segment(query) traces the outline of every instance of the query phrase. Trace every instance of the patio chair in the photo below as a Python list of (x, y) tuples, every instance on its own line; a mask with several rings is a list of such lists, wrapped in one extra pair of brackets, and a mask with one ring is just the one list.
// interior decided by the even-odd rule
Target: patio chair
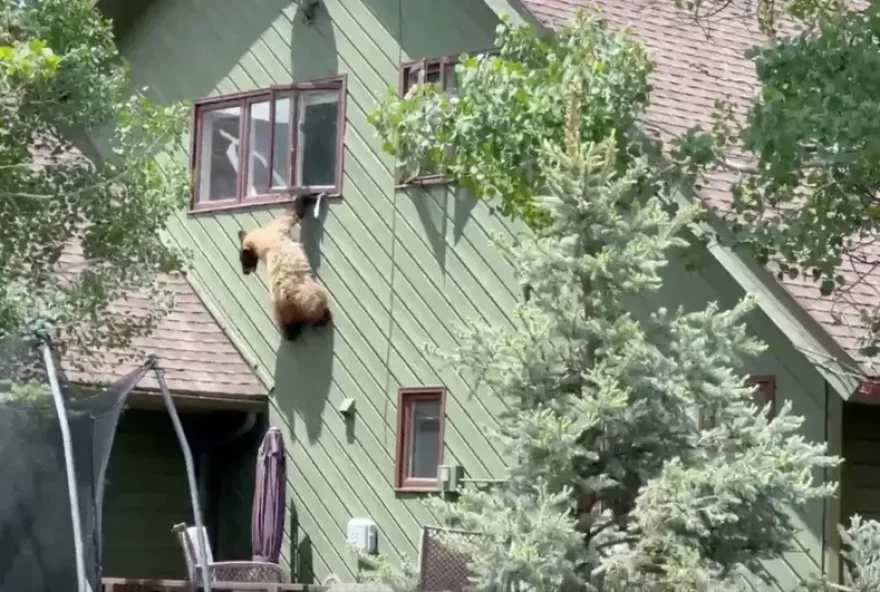
[[(209, 571), (208, 575), (210, 582), (289, 583), (288, 573), (280, 566), (271, 562), (249, 561), (232, 561), (214, 562), (210, 544), (205, 548), (205, 553)], [(188, 577), (191, 582), (199, 582), (201, 578), (201, 572), (200, 555), (197, 551), (200, 538), (197, 534), (197, 527), (181, 523), (173, 526), (172, 530), (176, 535), (183, 550), (188, 572)], [(207, 541), (207, 534), (203, 526), (204, 540)]]

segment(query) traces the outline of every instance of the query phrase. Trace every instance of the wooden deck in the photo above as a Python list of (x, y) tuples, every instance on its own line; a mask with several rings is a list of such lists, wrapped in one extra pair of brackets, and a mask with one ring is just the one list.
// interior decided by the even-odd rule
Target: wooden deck
[[(102, 582), (102, 588), (104, 592), (199, 592), (202, 588), (198, 585), (194, 585), (190, 582), (179, 580), (160, 580), (117, 578), (104, 578)], [(296, 584), (260, 583), (228, 582), (212, 582), (211, 591), (222, 592), (323, 592), (328, 588), (318, 585)]]

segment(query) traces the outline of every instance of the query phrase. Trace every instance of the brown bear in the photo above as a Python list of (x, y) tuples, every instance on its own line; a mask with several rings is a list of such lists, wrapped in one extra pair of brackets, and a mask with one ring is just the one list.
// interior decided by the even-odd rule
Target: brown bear
[(261, 260), (266, 266), (269, 282), (269, 291), (276, 321), (284, 337), (290, 341), (296, 340), (305, 326), (327, 326), (332, 320), (325, 288), (314, 277), (302, 244), (290, 238), (290, 231), (301, 220), (303, 213), (303, 198), (298, 198), (291, 211), (286, 212), (262, 227), (249, 231), (239, 230), (240, 258), (243, 274), (247, 275), (255, 271)]

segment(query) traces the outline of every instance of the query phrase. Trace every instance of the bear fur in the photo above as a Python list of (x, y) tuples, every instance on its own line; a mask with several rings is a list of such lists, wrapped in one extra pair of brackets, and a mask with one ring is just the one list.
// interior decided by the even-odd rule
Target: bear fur
[(263, 262), (267, 270), (270, 296), (276, 321), (284, 337), (290, 341), (295, 340), (306, 326), (327, 326), (332, 320), (325, 288), (315, 279), (302, 244), (292, 239), (289, 234), (302, 217), (302, 204), (296, 204), (296, 208), (281, 215), (262, 227), (249, 231), (239, 230), (240, 248), (240, 259), (243, 274), (247, 275), (257, 270), (258, 262)]

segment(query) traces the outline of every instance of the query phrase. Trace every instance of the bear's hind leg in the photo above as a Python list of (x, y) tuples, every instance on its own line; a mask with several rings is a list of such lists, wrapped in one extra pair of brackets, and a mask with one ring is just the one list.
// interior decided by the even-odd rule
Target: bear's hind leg
[(283, 325), (282, 328), (282, 333), (285, 339), (289, 341), (295, 341), (299, 337), (302, 332), (303, 328), (303, 324), (298, 322), (291, 322)]
[(324, 327), (328, 325), (332, 322), (332, 315), (329, 307), (324, 309), (322, 316), (313, 324), (317, 327)]

